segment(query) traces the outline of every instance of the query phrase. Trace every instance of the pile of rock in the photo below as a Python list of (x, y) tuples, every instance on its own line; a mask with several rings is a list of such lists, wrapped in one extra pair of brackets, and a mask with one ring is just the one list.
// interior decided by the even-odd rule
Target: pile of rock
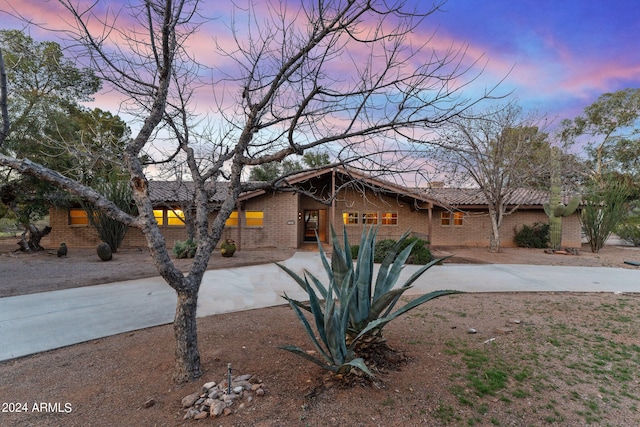
[(264, 396), (265, 390), (262, 381), (249, 374), (232, 377), (230, 386), (227, 379), (219, 383), (213, 382), (205, 383), (199, 391), (184, 397), (182, 400), (182, 404), (186, 411), (184, 419), (203, 419), (209, 417), (218, 417), (222, 415), (228, 415), (232, 414), (234, 405), (240, 410), (244, 408), (253, 401), (254, 396)]

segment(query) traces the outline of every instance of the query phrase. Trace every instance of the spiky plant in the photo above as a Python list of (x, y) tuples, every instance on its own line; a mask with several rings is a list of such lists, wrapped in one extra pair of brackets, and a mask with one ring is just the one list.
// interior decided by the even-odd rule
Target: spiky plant
[[(324, 286), (320, 280), (306, 270), (304, 279), (282, 264), (277, 265), (286, 272), (309, 294), (310, 300), (317, 292), (328, 304), (335, 294), (341, 302), (347, 303), (348, 317), (345, 340), (353, 345), (357, 339), (369, 336), (365, 341), (369, 341), (372, 335), (380, 336), (384, 326), (399, 316), (424, 303), (438, 297), (459, 292), (450, 290), (436, 291), (421, 295), (394, 311), (395, 306), (403, 293), (407, 291), (416, 280), (430, 268), (446, 258), (435, 259), (418, 270), (401, 285), (396, 287), (404, 265), (415, 242), (398, 252), (409, 235), (407, 231), (387, 254), (379, 268), (374, 282), (374, 258), (377, 229), (363, 230), (357, 260), (354, 266), (347, 234), (345, 228), (343, 234), (344, 247), (340, 246), (335, 230), (331, 227), (333, 250), (330, 264), (320, 243), (319, 245), (321, 259), (329, 280), (329, 286)], [(295, 301), (296, 306), (312, 312), (312, 306)]]

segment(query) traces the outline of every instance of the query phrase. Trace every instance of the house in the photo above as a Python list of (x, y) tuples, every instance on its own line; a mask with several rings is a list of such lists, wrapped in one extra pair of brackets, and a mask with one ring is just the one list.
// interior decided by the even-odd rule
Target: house
[[(235, 240), (240, 249), (265, 248), (298, 248), (306, 242), (316, 242), (316, 232), (320, 241), (330, 243), (330, 224), (334, 225), (340, 237), (343, 223), (352, 244), (358, 244), (364, 226), (378, 225), (378, 239), (397, 239), (407, 230), (437, 246), (488, 246), (491, 225), (486, 203), (478, 190), (437, 188), (425, 189), (412, 189), (397, 185), (353, 169), (329, 168), (323, 170), (302, 172), (287, 179), (288, 191), (262, 190), (241, 194), (236, 209), (227, 221), (222, 238)], [(149, 181), (149, 192), (155, 208), (154, 213), (170, 247), (177, 240), (185, 240), (187, 235), (183, 219), (194, 189), (190, 182), (165, 182)], [(56, 246), (62, 241), (73, 247), (92, 247), (100, 243), (97, 233), (88, 223), (86, 213), (80, 207), (71, 209), (50, 208), (51, 245)], [(514, 230), (524, 224), (547, 221), (542, 204), (549, 199), (547, 193), (531, 190), (518, 190), (509, 201), (509, 209), (518, 208), (505, 218), (501, 232), (502, 246), (513, 246)], [(578, 216), (574, 215), (563, 219), (563, 245), (580, 247), (580, 226)], [(227, 183), (216, 183), (210, 190), (209, 201), (213, 218), (227, 191)], [(126, 234), (123, 247), (146, 247), (146, 242), (140, 230), (132, 229)]]

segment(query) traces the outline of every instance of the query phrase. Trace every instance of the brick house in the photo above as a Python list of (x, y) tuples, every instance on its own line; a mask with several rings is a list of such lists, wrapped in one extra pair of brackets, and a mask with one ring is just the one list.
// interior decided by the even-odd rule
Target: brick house
[[(301, 172), (288, 180), (289, 189), (298, 191), (258, 191), (242, 194), (223, 232), (223, 239), (230, 238), (235, 240), (241, 249), (264, 248), (298, 248), (306, 242), (314, 242), (317, 231), (320, 241), (329, 243), (331, 223), (341, 236), (344, 223), (351, 243), (358, 243), (364, 225), (378, 225), (378, 239), (398, 238), (407, 230), (437, 246), (488, 246), (491, 227), (486, 204), (477, 190), (436, 188), (426, 189), (410, 189), (348, 169), (340, 168), (330, 168), (318, 171)], [(183, 218), (193, 191), (190, 182), (167, 182), (149, 181), (149, 194), (156, 209), (154, 213), (170, 247), (177, 240), (185, 240), (187, 236)], [(100, 240), (82, 208), (50, 208), (50, 223), (52, 230), (49, 241), (54, 247), (63, 242), (72, 247), (94, 247)], [(513, 246), (514, 229), (524, 224), (547, 221), (542, 205), (548, 198), (547, 193), (528, 190), (518, 190), (509, 201), (509, 209), (518, 208), (505, 218), (501, 231), (503, 247)], [(563, 245), (580, 247), (579, 217), (575, 214), (563, 220)], [(210, 193), (211, 218), (216, 215), (216, 210), (227, 191), (226, 183), (217, 183)], [(129, 229), (122, 247), (144, 247), (147, 243), (139, 229)]]

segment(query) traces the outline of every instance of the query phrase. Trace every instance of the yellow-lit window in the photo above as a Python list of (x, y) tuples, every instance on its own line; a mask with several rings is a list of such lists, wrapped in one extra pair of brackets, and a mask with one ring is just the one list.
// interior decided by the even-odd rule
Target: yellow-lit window
[(463, 224), (463, 220), (464, 216), (463, 212), (454, 212), (453, 215), (453, 225), (456, 226), (462, 226)]
[(378, 222), (378, 214), (375, 212), (366, 212), (368, 213), (363, 213), (363, 223), (366, 224), (377, 224)]
[(342, 217), (343, 215), (343, 222), (345, 225), (349, 225), (358, 224), (358, 213), (356, 212), (343, 212)]
[(86, 211), (83, 209), (75, 208), (69, 209), (69, 225), (88, 225), (89, 223), (88, 217)]
[(164, 214), (165, 210), (163, 209), (155, 209), (153, 210), (154, 216), (159, 226), (160, 225), (164, 225)]
[(264, 214), (262, 211), (246, 211), (245, 214), (245, 222), (247, 227), (261, 227), (263, 226)]
[(168, 209), (167, 212), (167, 225), (172, 226), (184, 226), (185, 224), (185, 220), (184, 213), (182, 210), (176, 209)]
[(238, 225), (238, 212), (236, 211), (232, 211), (228, 219), (226, 220), (225, 225), (227, 227), (237, 227)]
[(388, 212), (386, 213), (382, 213), (381, 217), (381, 221), (382, 225), (397, 225), (398, 221), (398, 214), (396, 213), (392, 213)]
[(447, 211), (448, 212), (441, 212), (441, 225), (443, 226), (447, 226), (451, 225), (451, 213)]

